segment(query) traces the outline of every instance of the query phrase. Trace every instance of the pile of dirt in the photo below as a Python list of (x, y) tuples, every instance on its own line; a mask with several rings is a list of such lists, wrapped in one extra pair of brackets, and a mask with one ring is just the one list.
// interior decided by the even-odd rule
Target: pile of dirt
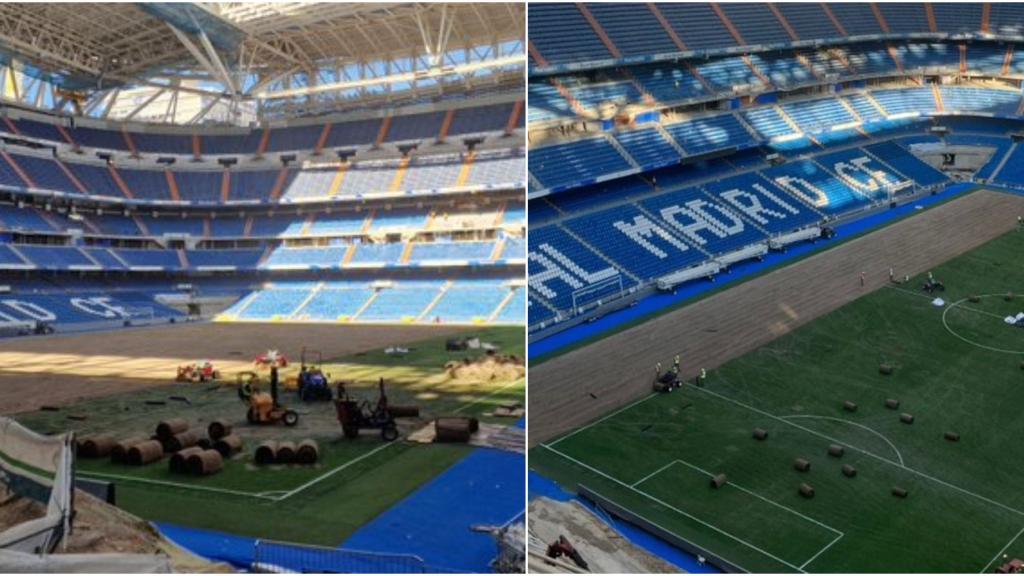
[(449, 361), (445, 366), (445, 371), (449, 379), (468, 382), (511, 381), (524, 377), (526, 369), (524, 360), (514, 355), (488, 354), (475, 359), (466, 358), (461, 361)]
[(45, 516), (45, 507), (30, 499), (18, 497), (17, 495), (9, 494), (3, 491), (0, 500), (0, 531), (4, 531), (17, 525)]
[(535, 573), (582, 572), (572, 561), (564, 556), (551, 561), (545, 556), (546, 547), (563, 535), (588, 565), (587, 573), (679, 573), (678, 568), (634, 545), (579, 503), (574, 501), (564, 503), (541, 497), (530, 502), (528, 515), (529, 521), (530, 547), (529, 570)]
[[(148, 523), (79, 489), (75, 494), (75, 511), (72, 533), (61, 546), (56, 547), (55, 554), (90, 554), (111, 553), (152, 555), (157, 554), (167, 556), (175, 572), (196, 573), (228, 573), (233, 571), (229, 566), (209, 562), (180, 548), (166, 539)], [(45, 515), (45, 506), (33, 500), (9, 494), (0, 503), (0, 530)]]

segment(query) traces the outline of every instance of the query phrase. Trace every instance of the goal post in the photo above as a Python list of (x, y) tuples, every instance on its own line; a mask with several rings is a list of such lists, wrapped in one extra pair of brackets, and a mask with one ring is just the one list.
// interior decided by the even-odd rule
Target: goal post
[[(580, 313), (587, 305), (596, 303), (597, 306), (602, 305), (604, 297), (611, 296), (618, 298), (624, 294), (624, 287), (621, 275), (617, 274), (614, 276), (594, 283), (576, 290), (572, 292), (572, 308), (574, 316)], [(589, 296), (590, 300), (583, 300)]]

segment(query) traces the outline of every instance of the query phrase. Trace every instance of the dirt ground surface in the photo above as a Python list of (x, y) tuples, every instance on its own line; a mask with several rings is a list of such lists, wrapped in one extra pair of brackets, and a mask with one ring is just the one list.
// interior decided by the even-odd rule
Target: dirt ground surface
[[(892, 266), (897, 277), (919, 274), (1016, 228), (1018, 215), (1024, 214), (1024, 197), (989, 191), (978, 191), (744, 283), (536, 366), (530, 366), (529, 421), (529, 444), (533, 446), (581, 426), (613, 410), (651, 394), (655, 363), (670, 367), (674, 355), (680, 354), (682, 377), (693, 378), (702, 367), (710, 369), (749, 352), (888, 283), (888, 270)], [(861, 286), (860, 273), (865, 273), (865, 285)]]
[(230, 380), (239, 371), (251, 370), (253, 358), (269, 349), (277, 349), (297, 363), (303, 345), (322, 350), (325, 359), (355, 354), (383, 347), (464, 332), (466, 327), (428, 326), (353, 326), (229, 323), (203, 323), (35, 338), (0, 340), (0, 389), (3, 393), (0, 414), (11, 414), (38, 409), (45, 405), (64, 406), (80, 400), (167, 385), (173, 382), (178, 365), (208, 358)]
[[(210, 562), (189, 553), (170, 542), (144, 521), (81, 491), (75, 493), (75, 513), (71, 536), (56, 549), (55, 554), (89, 554), (114, 553), (151, 555), (156, 554), (167, 556), (174, 571), (191, 573), (234, 572), (229, 566)], [(6, 486), (0, 485), (0, 530), (45, 515), (45, 506), (30, 499), (7, 495)]]
[[(560, 502), (542, 497), (532, 500), (529, 507), (529, 530), (532, 540), (541, 542), (545, 547), (563, 535), (570, 542), (588, 565), (588, 572), (610, 574), (678, 573), (679, 569), (633, 544), (580, 504), (576, 502)], [(530, 554), (530, 573), (558, 573), (576, 571), (576, 566), (570, 559), (563, 557), (553, 562), (541, 556)]]

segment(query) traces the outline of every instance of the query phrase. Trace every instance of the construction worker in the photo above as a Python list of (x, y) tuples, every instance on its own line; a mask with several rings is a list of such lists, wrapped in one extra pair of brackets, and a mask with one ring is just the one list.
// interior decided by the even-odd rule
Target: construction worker
[(862, 271), (860, 274), (860, 283), (861, 287), (864, 287), (866, 278), (865, 272)]
[(680, 370), (680, 357), (677, 353), (674, 358), (673, 365), (673, 372), (678, 375), (678, 374)]
[(890, 283), (894, 283), (894, 271), (893, 267), (889, 267), (888, 272), (889, 279)]
[(706, 381), (707, 375), (705, 368), (701, 368), (697, 381), (698, 387), (703, 387)]

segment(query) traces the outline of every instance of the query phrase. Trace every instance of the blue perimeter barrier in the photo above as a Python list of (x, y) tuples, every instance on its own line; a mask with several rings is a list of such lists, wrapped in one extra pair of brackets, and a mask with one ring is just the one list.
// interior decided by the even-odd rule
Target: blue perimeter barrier
[(490, 572), (490, 562), (497, 554), (497, 546), (490, 534), (470, 531), (473, 525), (503, 525), (520, 514), (524, 510), (526, 489), (525, 458), (523, 454), (480, 448), (360, 529), (341, 545), (346, 548), (375, 552), (413, 554), (422, 558), (428, 566), (455, 571), (476, 572)]
[[(892, 209), (882, 211), (835, 227), (836, 234), (832, 240), (820, 240), (816, 243), (805, 242), (787, 247), (786, 252), (769, 252), (762, 261), (751, 260), (732, 265), (727, 274), (717, 276), (715, 282), (697, 281), (679, 287), (675, 293), (654, 294), (641, 300), (634, 306), (612, 312), (590, 323), (583, 323), (530, 344), (528, 350), (530, 358), (539, 357), (562, 349), (579, 341), (606, 333), (610, 335), (621, 325), (697, 297), (711, 290), (739, 283), (752, 276), (809, 254), (831, 248), (833, 244), (885, 225), (918, 210), (950, 200), (971, 190), (987, 187), (971, 183), (958, 183), (950, 186), (935, 195), (927, 196)], [(997, 186), (990, 186), (995, 189), (1003, 189)]]
[[(473, 525), (503, 525), (523, 512), (526, 487), (524, 454), (479, 448), (361, 528), (338, 548), (385, 554), (415, 555), (422, 558), (431, 572), (490, 572), (490, 562), (499, 551), (490, 534), (470, 531)], [(225, 562), (242, 569), (249, 569), (256, 558), (255, 550), (258, 539), (164, 523), (156, 523), (156, 527), (170, 540), (195, 554), (211, 560)], [(521, 420), (515, 426), (524, 427)]]

